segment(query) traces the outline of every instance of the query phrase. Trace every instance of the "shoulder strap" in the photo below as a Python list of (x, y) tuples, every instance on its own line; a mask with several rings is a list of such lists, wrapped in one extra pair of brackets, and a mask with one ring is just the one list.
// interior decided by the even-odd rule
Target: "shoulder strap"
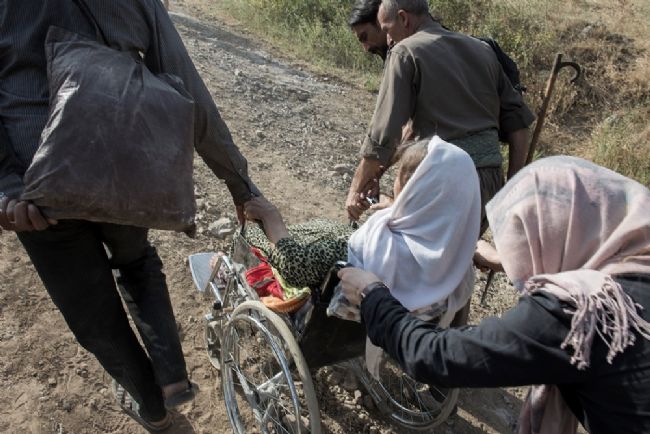
[(91, 12), (84, 0), (72, 0), (79, 8), (86, 17), (93, 25), (95, 28), (96, 33), (98, 38), (103, 44), (108, 46), (107, 38), (106, 38), (97, 21)]

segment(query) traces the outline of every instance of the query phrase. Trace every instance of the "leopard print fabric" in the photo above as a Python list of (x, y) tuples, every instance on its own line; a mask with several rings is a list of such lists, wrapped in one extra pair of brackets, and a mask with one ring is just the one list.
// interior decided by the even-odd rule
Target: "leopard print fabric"
[(244, 236), (250, 244), (260, 249), (265, 255), (270, 263), (285, 279), (290, 284), (297, 287), (316, 287), (320, 285), (335, 262), (341, 260), (346, 260), (348, 251), (348, 239), (354, 230), (348, 225), (332, 221), (319, 219), (287, 226), (290, 236), (282, 239), (273, 247), (262, 230), (256, 225), (251, 224), (246, 226)]

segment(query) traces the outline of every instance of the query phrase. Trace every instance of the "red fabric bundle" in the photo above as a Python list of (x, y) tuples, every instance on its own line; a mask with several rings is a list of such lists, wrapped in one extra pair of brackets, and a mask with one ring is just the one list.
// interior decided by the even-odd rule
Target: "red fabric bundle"
[(279, 298), (280, 300), (284, 300), (283, 290), (275, 278), (271, 267), (268, 263), (266, 258), (259, 249), (255, 248), (250, 249), (261, 262), (259, 265), (251, 268), (245, 272), (245, 277), (248, 283), (257, 293), (259, 297), (272, 296)]

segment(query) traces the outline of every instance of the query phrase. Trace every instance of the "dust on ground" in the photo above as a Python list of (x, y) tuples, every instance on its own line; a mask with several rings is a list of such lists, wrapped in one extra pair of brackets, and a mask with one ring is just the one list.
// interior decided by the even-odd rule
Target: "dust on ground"
[[(199, 71), (213, 95), (240, 148), (249, 161), (251, 175), (270, 200), (275, 202), (290, 223), (317, 217), (345, 220), (343, 204), (359, 145), (374, 106), (374, 95), (324, 77), (317, 77), (283, 59), (251, 38), (238, 34), (221, 22), (204, 22), (192, 16), (191, 1), (172, 3), (173, 19)], [(25, 253), (13, 234), (3, 233), (0, 237), (0, 382), (3, 392), (0, 396), (0, 433), (111, 434), (141, 433), (146, 432), (121, 412), (110, 395), (110, 379), (92, 356), (80, 348), (48, 296)], [(228, 433), (230, 429), (221, 395), (218, 373), (209, 364), (203, 350), (203, 316), (210, 306), (194, 291), (186, 261), (188, 255), (201, 251), (214, 251), (227, 245), (211, 235), (211, 223), (225, 217), (234, 222), (233, 208), (226, 189), (198, 158), (195, 165), (196, 194), (199, 206), (197, 239), (190, 239), (181, 234), (153, 231), (151, 237), (163, 260), (190, 375), (202, 388), (196, 400), (182, 408), (182, 419), (170, 433)], [(521, 403), (522, 390), (518, 389), (462, 390), (457, 413), (434, 431), (438, 433), (510, 433)], [(327, 369), (315, 373), (316, 386), (322, 396), (321, 409), (326, 433), (400, 433), (375, 411), (358, 404), (342, 410), (341, 402), (353, 400), (353, 389), (337, 383)], [(474, 295), (472, 310), (472, 321), (501, 312), (514, 304), (517, 295), (500, 275), (487, 300), (488, 307), (479, 306), (480, 290)], [(480, 275), (476, 286), (482, 288), (484, 277)]]

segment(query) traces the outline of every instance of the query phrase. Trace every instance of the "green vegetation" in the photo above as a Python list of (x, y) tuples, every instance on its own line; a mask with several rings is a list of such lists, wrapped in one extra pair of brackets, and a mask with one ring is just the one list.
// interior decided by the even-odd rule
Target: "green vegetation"
[[(605, 119), (595, 130), (593, 134), (594, 152), (593, 158), (595, 162), (631, 177), (637, 180), (646, 186), (650, 185), (650, 126), (647, 121), (650, 117), (650, 111), (647, 106), (644, 108), (636, 109), (620, 115), (615, 114)], [(638, 130), (638, 126), (646, 125), (644, 130)]]
[[(637, 179), (647, 185), (650, 181), (648, 118), (650, 95), (650, 2), (642, 0), (429, 0), (432, 13), (451, 29), (472, 35), (492, 37), (517, 61), (522, 73), (522, 82), (528, 86), (527, 101), (533, 109), (537, 107), (556, 52), (564, 52), (566, 58), (582, 64), (585, 78), (574, 86), (568, 84), (564, 76), (559, 78), (536, 155), (567, 153), (591, 159)], [(364, 53), (347, 25), (348, 14), (353, 0), (219, 0), (229, 14), (261, 37), (269, 39), (283, 51), (308, 62), (319, 72), (343, 77), (375, 91), (380, 81), (381, 63), (377, 57)]]
[(275, 43), (317, 66), (325, 68), (333, 67), (347, 69), (365, 73), (378, 74), (381, 70), (381, 62), (371, 56), (365, 54), (359, 48), (358, 42), (347, 26), (347, 20), (351, 4), (349, 0), (224, 0), (226, 7), (235, 17), (255, 31), (271, 37)]
[[(230, 13), (253, 30), (269, 36), (278, 44), (312, 63), (324, 67), (342, 68), (359, 72), (380, 74), (382, 64), (373, 56), (364, 53), (347, 25), (347, 21), (353, 0), (224, 0), (224, 4)], [(534, 62), (531, 52), (541, 58), (550, 52), (555, 39), (539, 18), (544, 12), (537, 2), (530, 0), (521, 1), (511, 4), (502, 0), (430, 0), (431, 9), (448, 27), (469, 34), (495, 37), (506, 51), (511, 52), (523, 68)], [(551, 2), (543, 2), (542, 9), (549, 9)], [(536, 34), (535, 38), (527, 37), (532, 33)], [(530, 11), (534, 11), (534, 16), (530, 15)]]

